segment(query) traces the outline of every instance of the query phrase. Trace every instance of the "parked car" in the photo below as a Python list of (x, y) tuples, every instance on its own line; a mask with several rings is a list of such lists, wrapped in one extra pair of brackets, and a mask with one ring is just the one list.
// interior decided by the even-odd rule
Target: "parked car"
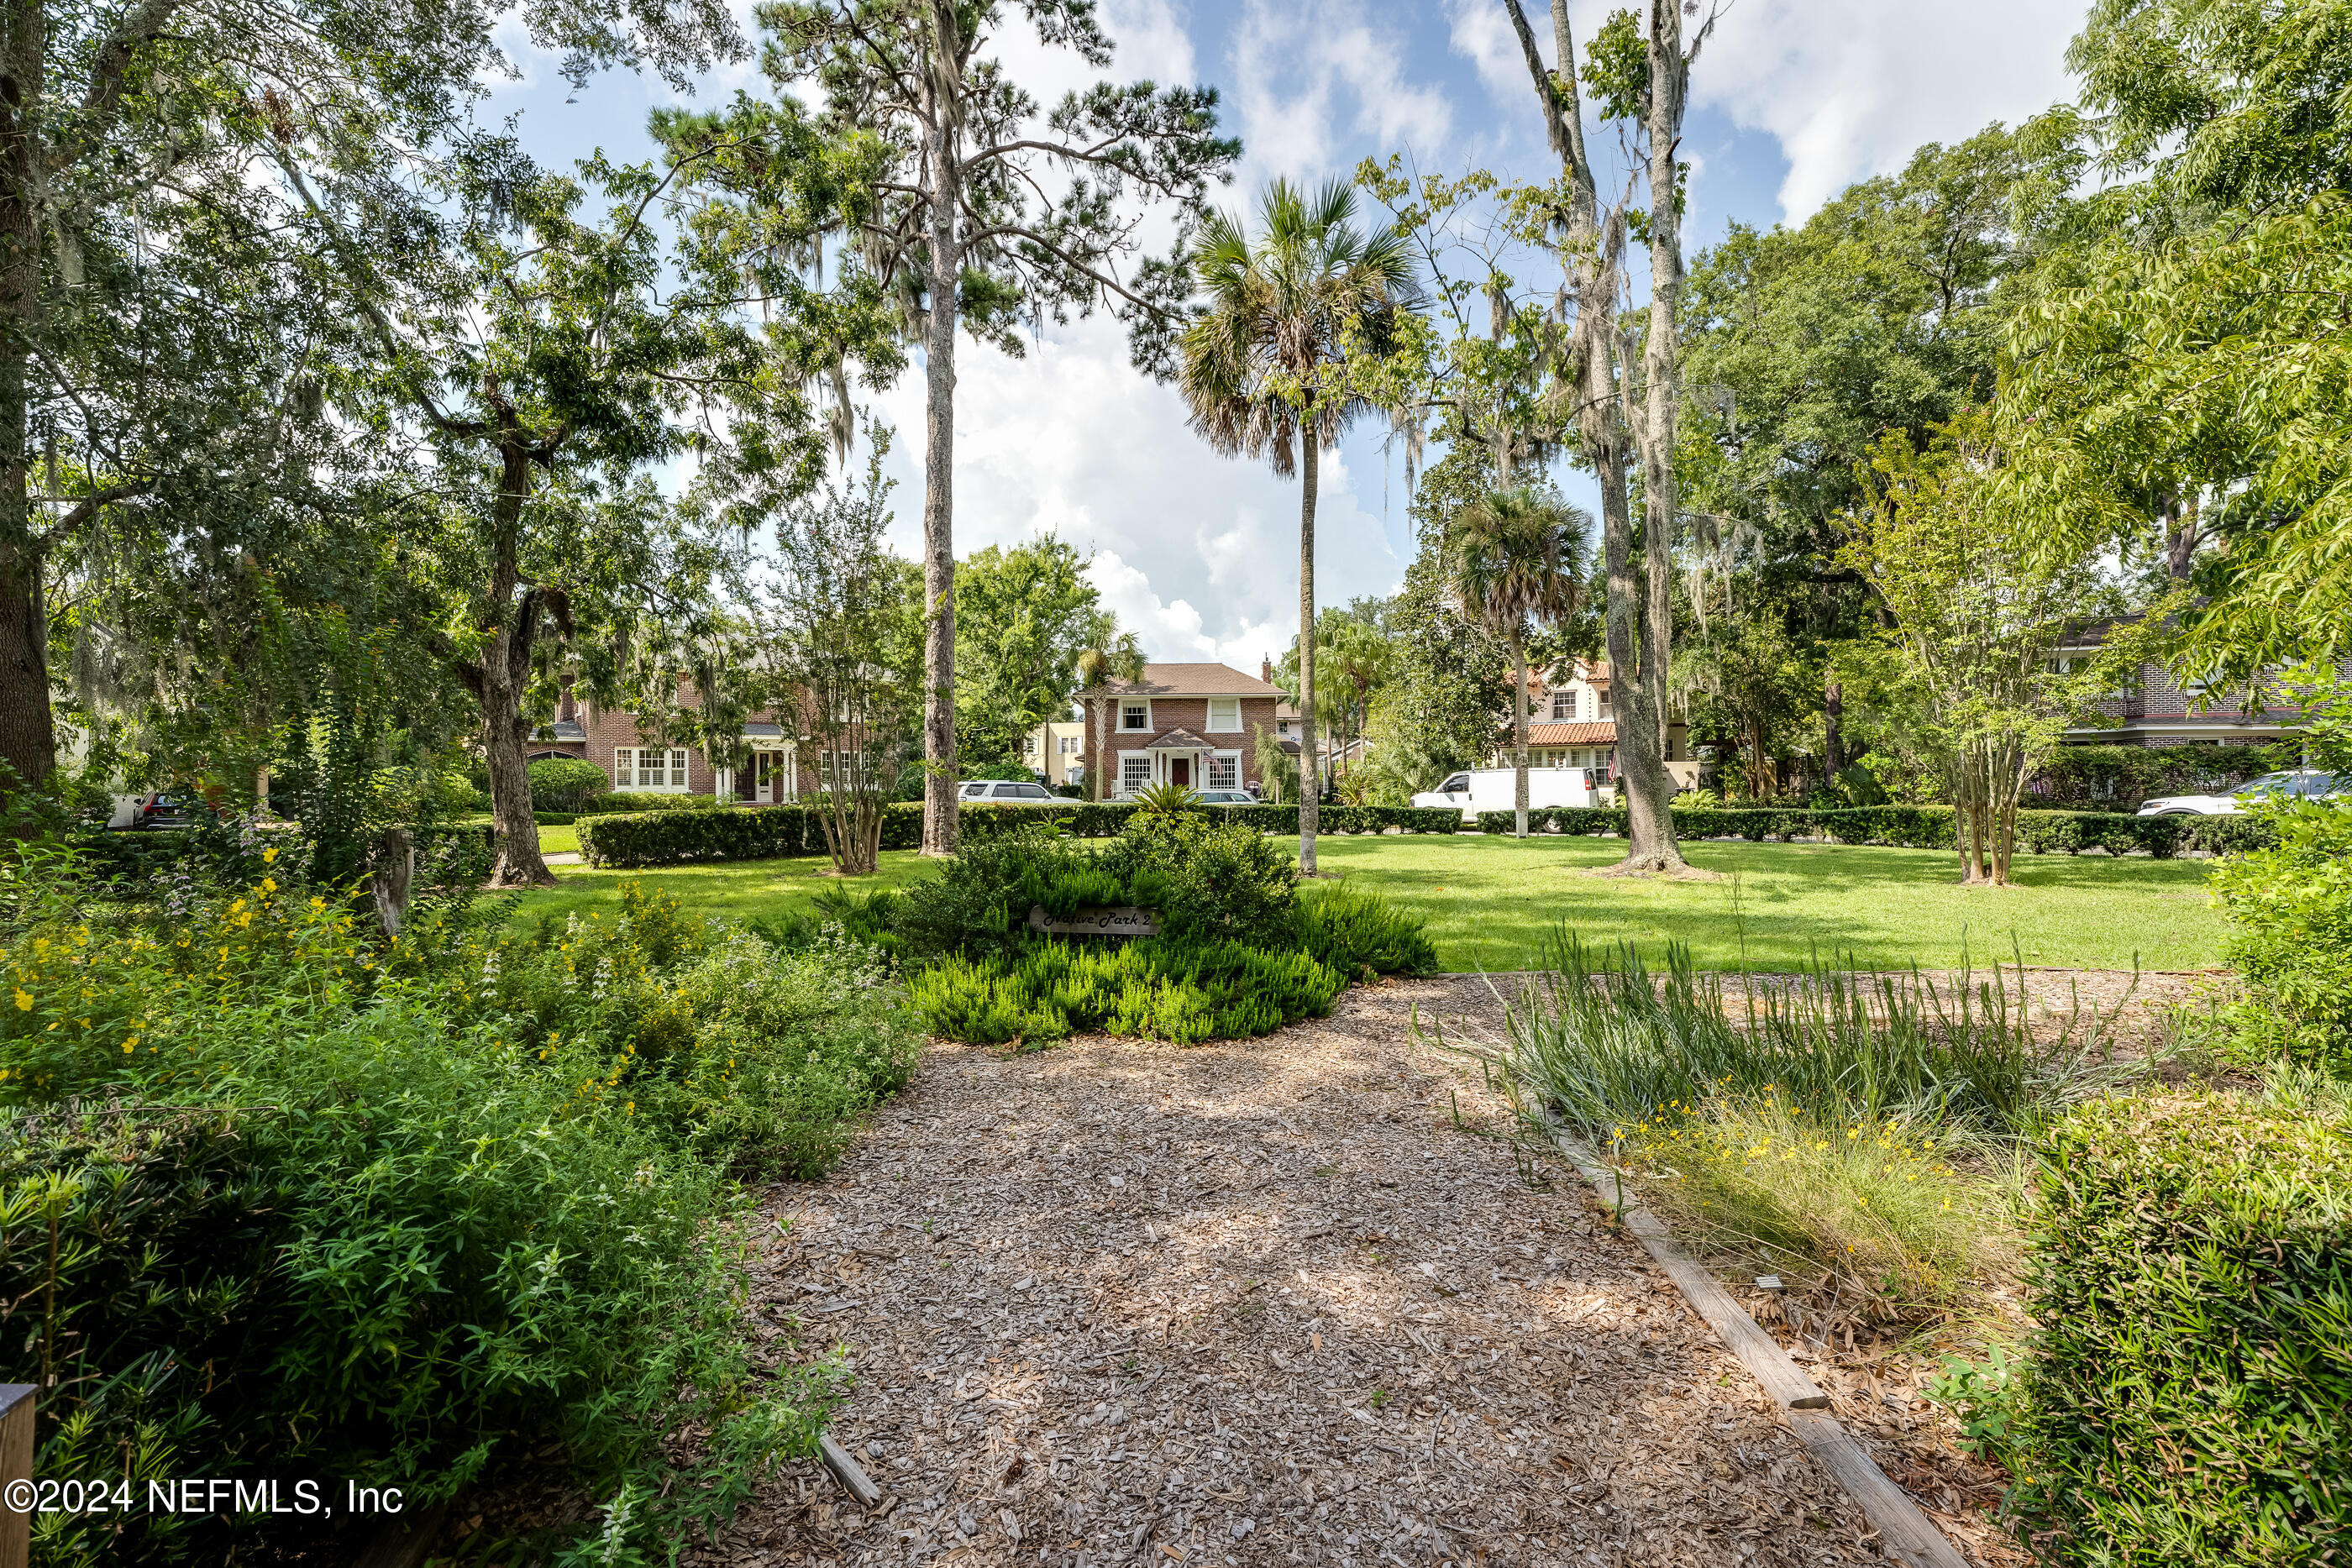
[[(1482, 811), (1513, 812), (1516, 809), (1516, 772), (1511, 768), (1464, 770), (1449, 776), (1434, 789), (1411, 797), (1414, 807), (1454, 807), (1463, 810), (1465, 821), (1475, 821)], [(1531, 768), (1528, 771), (1529, 808), (1585, 807), (1601, 804), (1608, 784), (1599, 769), (1581, 768)]]
[(2248, 804), (2276, 795), (2315, 799), (2352, 799), (2352, 781), (2342, 780), (2325, 771), (2305, 769), (2278, 772), (2262, 776), (2227, 793), (2176, 796), (2145, 800), (2137, 814), (2145, 816), (2187, 814), (2215, 815), (2242, 813)]
[(1206, 789), (1194, 791), (1192, 803), (1211, 806), (1247, 806), (1259, 804), (1257, 799), (1247, 790), (1239, 789)]
[(196, 808), (182, 797), (160, 792), (142, 796), (131, 810), (129, 821), (122, 825), (126, 831), (185, 827), (194, 820)]
[(959, 791), (959, 800), (968, 802), (1004, 803), (1028, 805), (1051, 805), (1063, 803), (1064, 798), (1055, 796), (1044, 785), (1035, 781), (988, 780), (964, 781)]

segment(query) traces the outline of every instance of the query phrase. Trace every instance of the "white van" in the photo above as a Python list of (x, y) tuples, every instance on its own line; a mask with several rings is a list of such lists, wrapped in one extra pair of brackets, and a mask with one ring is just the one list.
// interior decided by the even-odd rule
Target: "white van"
[[(1463, 810), (1465, 821), (1475, 821), (1481, 812), (1516, 813), (1516, 770), (1508, 768), (1463, 770), (1450, 775), (1433, 789), (1413, 795), (1412, 802), (1414, 807), (1454, 807)], [(1584, 768), (1530, 768), (1528, 774), (1529, 809), (1555, 807), (1589, 807), (1607, 804), (1612, 790), (1601, 769)]]

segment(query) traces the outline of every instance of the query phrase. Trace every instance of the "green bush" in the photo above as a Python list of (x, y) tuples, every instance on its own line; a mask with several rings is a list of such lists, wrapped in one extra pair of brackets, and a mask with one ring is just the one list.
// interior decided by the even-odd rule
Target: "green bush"
[(1323, 883), (1302, 889), (1296, 903), (1299, 942), (1313, 956), (1343, 975), (1353, 977), (1371, 974), (1426, 975), (1437, 971), (1437, 955), (1421, 920), (1370, 893), (1348, 887), (1345, 883)]
[(2027, 779), (2026, 792), (2038, 807), (2098, 811), (2131, 811), (2148, 798), (2189, 793), (2211, 793), (2241, 785), (2264, 773), (2297, 766), (2299, 747), (2285, 742), (2257, 746), (2193, 743), (2179, 746), (2071, 745), (2060, 747)]
[(2300, 1103), (2209, 1092), (2157, 1102), (2110, 1100), (2086, 1107), (2058, 1127), (2044, 1155), (2029, 1270), (2029, 1311), (2038, 1326), (2021, 1425), (2021, 1502), (2048, 1561), (2125, 1568), (2316, 1564), (2338, 1562), (2352, 1533), (2352, 1124), (2339, 1098)]
[[(608, 802), (635, 800), (667, 803), (641, 817), (603, 817), (580, 823), (583, 857), (601, 867), (633, 869), (696, 862), (825, 854), (824, 835), (814, 810), (797, 805), (682, 811), (673, 804), (677, 797), (609, 796)], [(960, 809), (960, 832), (964, 845), (1045, 823), (1076, 838), (1114, 838), (1138, 809), (1129, 802), (1040, 806), (964, 804)], [(1461, 829), (1461, 813), (1451, 808), (1323, 807), (1318, 830), (1325, 834), (1404, 832), (1454, 833)], [(1299, 810), (1293, 805), (1203, 808), (1185, 815), (1243, 824), (1261, 833), (1296, 835)], [(921, 847), (921, 809), (919, 803), (890, 803), (884, 811), (881, 849), (902, 850)]]
[(1305, 952), (1272, 952), (1233, 942), (1159, 937), (1088, 946), (1080, 941), (1038, 940), (1012, 956), (946, 956), (911, 980), (909, 993), (932, 1034), (980, 1043), (1046, 1042), (1078, 1032), (1157, 1038), (1181, 1044), (1264, 1035), (1293, 1020), (1325, 1014), (1347, 983), (1343, 976)]
[(1192, 811), (1166, 817), (1144, 813), (1133, 817), (1100, 857), (1100, 864), (1127, 889), (1126, 903), (1159, 909), (1163, 933), (1177, 938), (1203, 941), (1234, 941), (1255, 946), (1288, 946), (1295, 938), (1296, 862), (1286, 845), (1260, 832), (1251, 824), (1210, 812)]
[(529, 763), (527, 770), (532, 811), (580, 811), (592, 801), (614, 792), (613, 780), (603, 768), (591, 762), (578, 759), (549, 758)]
[[(20, 858), (6, 948), (14, 1005), (0, 1008), (0, 1379), (52, 1383), (39, 1435), (39, 1474), (144, 1480), (200, 1473), (309, 1475), (403, 1486), (416, 1502), (446, 1497), (505, 1458), (559, 1451), (599, 1495), (620, 1486), (638, 1503), (628, 1551), (675, 1541), (688, 1522), (730, 1512), (772, 1457), (807, 1450), (835, 1385), (829, 1363), (771, 1374), (740, 1319), (741, 1192), (726, 1175), (821, 1170), (865, 1105), (905, 1079), (918, 1036), (869, 956), (835, 950), (777, 956), (750, 938), (719, 936), (635, 890), (617, 920), (575, 920), (529, 939), (493, 935), (452, 904), (425, 912), (386, 950), (346, 906), (278, 878), (99, 922), (72, 862)], [(240, 1554), (251, 1521), (45, 1514), (35, 1524), (40, 1560), (58, 1563), (217, 1563)], [(690, 1429), (708, 1462), (663, 1480), (664, 1456)], [(277, 1519), (269, 1548), (303, 1547)]]
[(2330, 1062), (2340, 1071), (2352, 1065), (2352, 809), (2319, 803), (2302, 803), (2266, 813), (2278, 832), (2278, 847), (2229, 857), (2217, 867), (2210, 883), (2231, 923), (2224, 954), (2247, 983), (2249, 995), (2231, 1009), (2232, 1032), (2242, 1051), (2259, 1060), (2283, 1054), (2300, 1061)]

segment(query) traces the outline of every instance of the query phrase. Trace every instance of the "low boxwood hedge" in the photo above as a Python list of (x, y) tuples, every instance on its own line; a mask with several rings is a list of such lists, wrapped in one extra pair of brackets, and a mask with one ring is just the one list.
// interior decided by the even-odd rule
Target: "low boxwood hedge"
[[(1950, 850), (1956, 847), (1955, 812), (1950, 806), (1872, 806), (1832, 810), (1675, 807), (1673, 815), (1680, 839), (1739, 838), (1759, 842), (1770, 839), (1815, 838), (1843, 843)], [(2027, 810), (2019, 813), (2019, 848), (2032, 853), (2076, 853), (2097, 847), (2116, 855), (2143, 849), (2158, 858), (2170, 858), (2190, 849), (2216, 852), (2267, 847), (2275, 842), (2275, 831), (2267, 822), (2242, 816), (2139, 816), (2116, 813)], [(1549, 808), (1529, 810), (1529, 832), (1594, 836), (1622, 836), (1628, 813), (1622, 808)], [(1478, 830), (1491, 835), (1508, 834), (1516, 829), (1511, 812), (1483, 812)]]
[[(589, 864), (632, 869), (701, 862), (719, 862), (824, 854), (825, 844), (819, 811), (810, 806), (782, 805), (719, 810), (706, 809), (577, 819), (582, 852)], [(1115, 837), (1139, 808), (1129, 803), (1074, 803), (1055, 806), (963, 805), (960, 812), (961, 831), (967, 840), (978, 840), (1029, 823), (1049, 822), (1077, 838)], [(1452, 833), (1461, 830), (1461, 814), (1454, 809), (1326, 806), (1318, 811), (1318, 832), (1334, 835), (1386, 831)], [(1263, 832), (1295, 833), (1299, 830), (1297, 805), (1204, 808), (1219, 820), (1241, 821)], [(922, 807), (913, 802), (886, 805), (880, 848), (897, 850), (920, 848)]]
[(2352, 1535), (2352, 1124), (2342, 1106), (2284, 1105), (2221, 1092), (2157, 1101), (2103, 1100), (2060, 1124), (2044, 1151), (2029, 1276), (2029, 1310), (2038, 1328), (2021, 1408), (2024, 1517), (2055, 1529), (2043, 1560), (2123, 1568), (2336, 1563)]

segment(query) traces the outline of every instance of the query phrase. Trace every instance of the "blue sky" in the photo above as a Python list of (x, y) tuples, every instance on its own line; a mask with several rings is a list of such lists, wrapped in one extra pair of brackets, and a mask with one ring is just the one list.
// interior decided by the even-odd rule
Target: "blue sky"
[[(1254, 672), (1260, 654), (1278, 654), (1297, 631), (1297, 483), (1209, 453), (1187, 430), (1178, 399), (1129, 369), (1122, 333), (1106, 319), (1052, 331), (1017, 360), (967, 343), (959, 357), (956, 530), (959, 553), (1052, 531), (1091, 552), (1106, 600), (1159, 660), (1220, 659)], [(2062, 55), (2083, 10), (2069, 0), (1734, 0), (1696, 65), (1685, 155), (1694, 163), (1688, 244), (1703, 247), (1732, 223), (1798, 222), (1853, 181), (1900, 168), (1919, 143), (1961, 138), (1997, 119), (2013, 122), (2069, 95)], [(1108, 76), (1214, 84), (1244, 159), (1221, 204), (1241, 206), (1266, 179), (1346, 176), (1362, 158), (1407, 151), (1423, 169), (1541, 179), (1553, 170), (1501, 0), (1106, 0), (1100, 9), (1119, 47)], [(1393, 590), (1412, 550), (1401, 455), (1383, 453), (1378, 429), (1361, 427), (1326, 462), (1318, 517), (1318, 600), (1327, 604)], [(654, 79), (610, 74), (574, 92), (548, 58), (516, 50), (520, 80), (497, 84), (486, 110), (513, 116), (535, 157), (559, 164), (600, 147), (618, 157), (644, 157), (646, 109), (672, 96)], [(900, 548), (915, 554), (920, 498), (921, 376), (913, 368), (873, 409), (899, 432), (892, 456)], [(1043, 51), (1010, 6), (1001, 55), (1045, 102), (1095, 77), (1073, 57)], [(701, 102), (761, 85), (746, 67), (698, 84)], [(1571, 11), (1580, 44), (1622, 0), (1576, 0)]]

